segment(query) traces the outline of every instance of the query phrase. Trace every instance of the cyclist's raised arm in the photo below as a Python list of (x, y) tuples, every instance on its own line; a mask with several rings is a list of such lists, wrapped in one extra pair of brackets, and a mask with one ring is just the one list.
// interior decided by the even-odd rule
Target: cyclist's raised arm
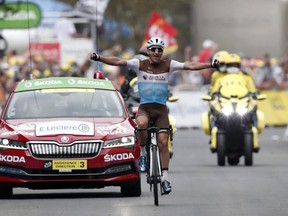
[(219, 59), (218, 61), (217, 57), (213, 57), (211, 64), (210, 62), (205, 63), (197, 62), (188, 62), (188, 61), (184, 63), (184, 70), (198, 70), (210, 68), (214, 68), (219, 65)]
[(127, 61), (123, 59), (117, 57), (111, 56), (113, 57), (105, 57), (101, 56), (97, 53), (91, 53), (90, 56), (90, 60), (99, 61), (106, 64), (110, 65), (119, 66), (125, 66), (127, 65)]
[(184, 70), (199, 70), (204, 69), (211, 68), (211, 64), (209, 63), (192, 62), (191, 62), (185, 62), (184, 65)]

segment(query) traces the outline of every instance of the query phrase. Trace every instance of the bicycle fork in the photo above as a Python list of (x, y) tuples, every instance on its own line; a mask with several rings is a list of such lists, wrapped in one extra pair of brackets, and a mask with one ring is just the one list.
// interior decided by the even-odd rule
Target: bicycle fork
[(152, 133), (151, 136), (151, 144), (149, 150), (149, 156), (150, 154), (149, 162), (150, 166), (149, 173), (149, 177), (150, 191), (152, 191), (152, 185), (153, 179), (151, 178), (157, 178), (157, 182), (160, 183), (162, 174), (160, 158), (159, 148), (157, 144), (157, 140), (156, 133)]

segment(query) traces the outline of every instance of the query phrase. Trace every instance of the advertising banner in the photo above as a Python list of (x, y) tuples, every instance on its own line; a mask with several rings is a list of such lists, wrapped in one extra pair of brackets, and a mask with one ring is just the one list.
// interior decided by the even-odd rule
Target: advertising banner
[(266, 95), (268, 99), (261, 101), (257, 102), (258, 106), (258, 109), (264, 112), (266, 125), (272, 125), (277, 126), (288, 125), (288, 99), (287, 101), (288, 95), (288, 91), (278, 90), (272, 91), (274, 90), (269, 90), (271, 91), (261, 91), (261, 93)]
[(42, 17), (41, 10), (36, 4), (27, 1), (23, 2), (17, 1), (19, 2), (7, 3), (1, 3), (0, 6), (0, 23), (1, 29), (25, 29), (35, 27), (39, 25)]
[(30, 47), (29, 48), (31, 52), (32, 56), (42, 56), (47, 60), (51, 62), (55, 62), (60, 63), (61, 57), (61, 55), (60, 44), (56, 42), (57, 43), (30, 43)]

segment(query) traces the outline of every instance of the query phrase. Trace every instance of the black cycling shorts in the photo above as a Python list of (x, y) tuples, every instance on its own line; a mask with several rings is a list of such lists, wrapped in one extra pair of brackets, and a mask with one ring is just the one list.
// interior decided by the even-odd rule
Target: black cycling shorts
[[(153, 103), (149, 103), (145, 104), (141, 104), (138, 109), (136, 116), (136, 118), (139, 116), (146, 116), (150, 121), (151, 117), (155, 122), (155, 126), (159, 128), (166, 128), (168, 129), (170, 125), (169, 122), (168, 114), (168, 110), (167, 106), (161, 104)], [(168, 131), (164, 131), (162, 132), (167, 132), (168, 134)]]

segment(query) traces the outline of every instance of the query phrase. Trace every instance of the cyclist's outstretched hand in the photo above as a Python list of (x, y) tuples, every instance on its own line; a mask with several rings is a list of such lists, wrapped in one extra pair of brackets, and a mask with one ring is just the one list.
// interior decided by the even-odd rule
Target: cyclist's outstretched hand
[(91, 53), (90, 55), (90, 59), (95, 61), (99, 61), (100, 59), (100, 55), (97, 53)]
[(214, 57), (213, 58), (211, 64), (212, 69), (213, 68), (217, 68), (215, 67), (219, 66), (220, 63), (218, 59)]

